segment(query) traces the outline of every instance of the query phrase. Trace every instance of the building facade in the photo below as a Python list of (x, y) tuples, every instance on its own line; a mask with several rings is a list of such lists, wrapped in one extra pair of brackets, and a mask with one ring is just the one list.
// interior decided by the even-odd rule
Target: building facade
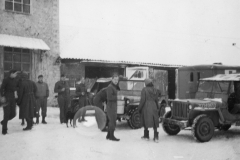
[(28, 72), (30, 80), (37, 81), (37, 78), (41, 73), (44, 77), (44, 81), (48, 83), (50, 92), (49, 103), (48, 105), (55, 105), (54, 94), (54, 88), (55, 82), (60, 79), (60, 65), (57, 61), (60, 53), (59, 48), (59, 0), (0, 0), (0, 84), (5, 76), (7, 76), (9, 70), (13, 69), (22, 70)]

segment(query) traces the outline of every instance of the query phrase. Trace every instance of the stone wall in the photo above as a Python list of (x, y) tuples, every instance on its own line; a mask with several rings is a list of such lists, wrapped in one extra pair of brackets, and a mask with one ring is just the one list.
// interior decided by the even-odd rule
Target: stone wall
[[(56, 101), (54, 99), (54, 95), (53, 91), (55, 83), (59, 80), (60, 74), (60, 66), (54, 63), (59, 56), (59, 0), (31, 0), (31, 14), (22, 14), (4, 10), (5, 2), (6, 1), (2, 0), (0, 2), (0, 34), (5, 34), (24, 37), (35, 38), (41, 39), (50, 47), (50, 51), (44, 52), (38, 50), (32, 50), (32, 69), (31, 78), (33, 81), (37, 81), (37, 77), (40, 73), (44, 76), (44, 80), (48, 83), (50, 91), (49, 104), (47, 105), (56, 105)], [(4, 48), (0, 47), (0, 72), (0, 82), (3, 78), (3, 49)], [(41, 52), (43, 56), (39, 57)]]

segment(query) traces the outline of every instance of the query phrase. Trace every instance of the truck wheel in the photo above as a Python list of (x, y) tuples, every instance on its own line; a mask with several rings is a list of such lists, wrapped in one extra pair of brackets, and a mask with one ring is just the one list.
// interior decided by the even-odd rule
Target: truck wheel
[(133, 129), (136, 129), (141, 128), (140, 115), (140, 114), (137, 109), (132, 109), (134, 110), (131, 110), (129, 114), (130, 118), (128, 121), (128, 125)]
[[(163, 130), (168, 134), (171, 135), (177, 135), (180, 131), (180, 127), (176, 125), (170, 124), (166, 122), (163, 122), (162, 125)], [(169, 111), (165, 113), (163, 117), (164, 118), (170, 118), (171, 116), (171, 111)]]
[(220, 130), (225, 131), (229, 130), (229, 129), (231, 126), (231, 124), (224, 124), (226, 125), (222, 125), (217, 128)]
[(161, 119), (164, 115), (166, 113), (165, 109), (166, 105), (166, 103), (162, 103), (161, 105), (158, 113), (159, 117), (159, 123), (163, 122), (162, 121), (162, 119)]
[(203, 114), (204, 115), (200, 115), (195, 118), (192, 126), (192, 134), (195, 139), (201, 142), (206, 142), (210, 140), (213, 136), (214, 132), (214, 126), (213, 122), (208, 116)]

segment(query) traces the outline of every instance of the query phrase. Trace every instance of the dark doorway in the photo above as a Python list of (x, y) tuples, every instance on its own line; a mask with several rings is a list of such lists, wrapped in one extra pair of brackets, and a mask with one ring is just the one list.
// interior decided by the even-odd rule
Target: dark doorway
[(124, 75), (124, 68), (108, 67), (101, 67), (85, 66), (85, 77), (88, 78), (106, 78), (110, 77), (115, 73), (119, 74), (120, 75)]
[(168, 93), (169, 99), (175, 99), (175, 92), (176, 88), (175, 81), (175, 70), (168, 70)]

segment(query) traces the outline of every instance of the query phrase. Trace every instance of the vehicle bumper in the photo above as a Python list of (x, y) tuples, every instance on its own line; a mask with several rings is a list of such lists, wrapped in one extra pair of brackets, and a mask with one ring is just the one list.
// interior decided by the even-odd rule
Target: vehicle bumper
[(181, 129), (187, 128), (188, 126), (188, 121), (180, 121), (168, 118), (161, 118), (163, 124), (165, 121), (165, 123), (169, 123), (170, 124), (179, 126)]

